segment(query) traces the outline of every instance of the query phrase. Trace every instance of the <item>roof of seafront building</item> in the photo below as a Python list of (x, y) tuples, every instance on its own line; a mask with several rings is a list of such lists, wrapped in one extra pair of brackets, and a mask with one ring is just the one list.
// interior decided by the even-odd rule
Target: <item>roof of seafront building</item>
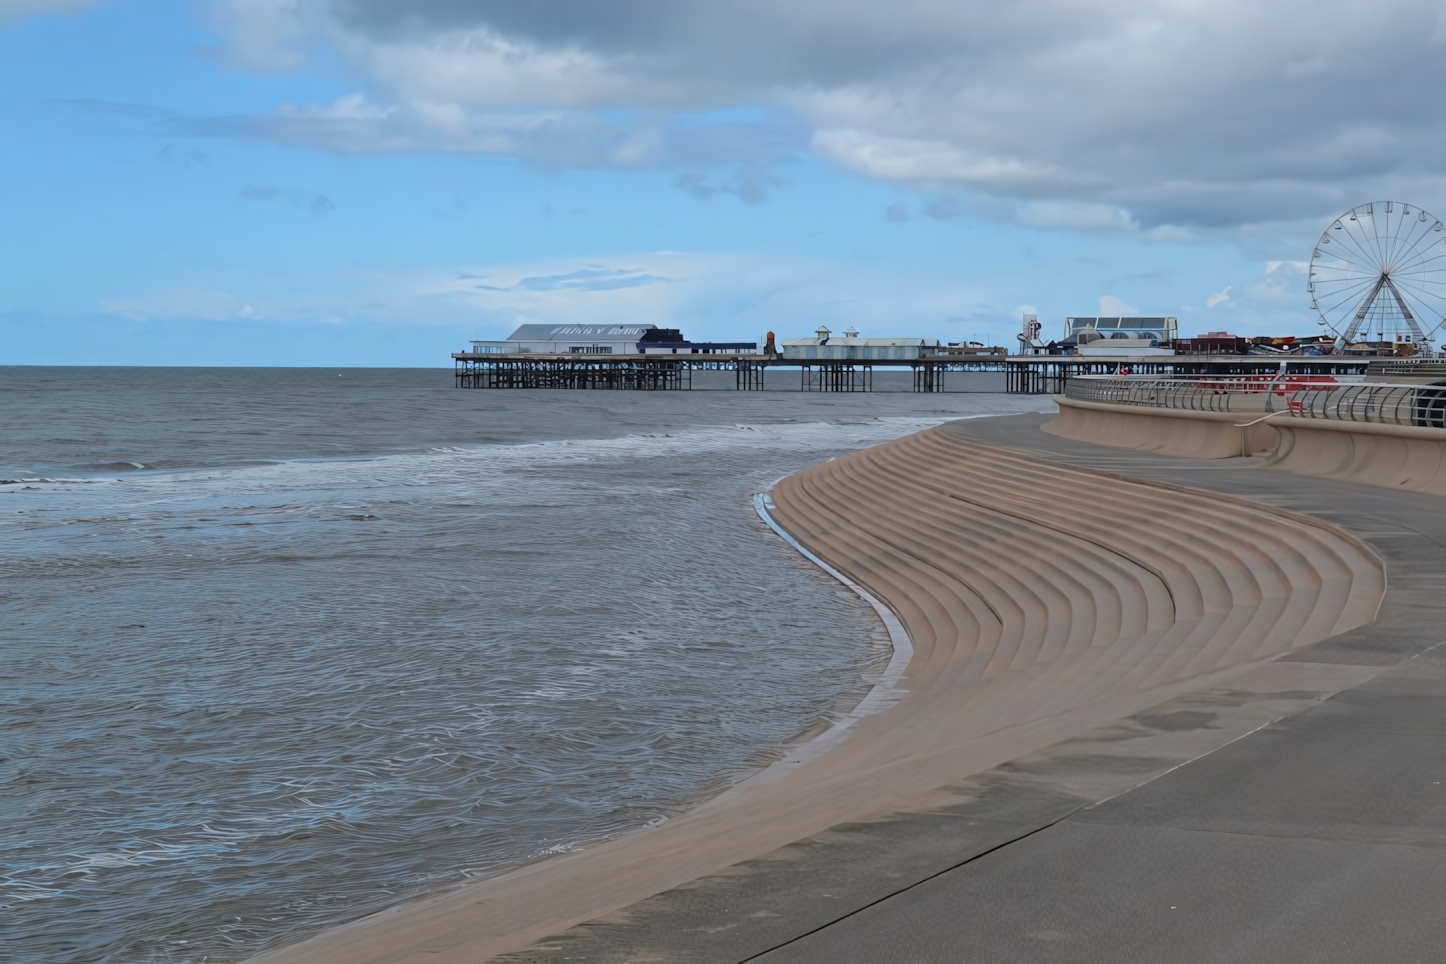
[(782, 339), (780, 343), (785, 346), (792, 347), (818, 346), (843, 347), (903, 347), (928, 346), (928, 340), (921, 338), (906, 338), (814, 337), (815, 338)]
[(571, 338), (609, 339), (636, 339), (649, 330), (658, 327), (652, 324), (618, 325), (560, 325), (533, 323), (520, 325), (506, 340), (511, 341), (552, 341)]
[(1071, 332), (1088, 328), (1118, 330), (1175, 328), (1178, 320), (1172, 316), (1129, 316), (1091, 317), (1069, 316), (1066, 320), (1066, 325)]

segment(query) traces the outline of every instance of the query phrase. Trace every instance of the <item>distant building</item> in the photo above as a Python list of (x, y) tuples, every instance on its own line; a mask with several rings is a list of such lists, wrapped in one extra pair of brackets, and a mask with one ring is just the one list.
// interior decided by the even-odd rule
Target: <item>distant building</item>
[(1177, 319), (1173, 317), (1067, 317), (1065, 327), (1065, 339), (1071, 344), (1087, 344), (1098, 337), (1126, 339), (1140, 339), (1166, 342), (1174, 340), (1178, 335)]
[(653, 328), (643, 334), (636, 346), (637, 351), (644, 354), (741, 354), (759, 353), (759, 348), (757, 342), (694, 342), (686, 340), (679, 329)]
[(505, 341), (472, 341), (473, 353), (601, 354), (637, 354), (638, 342), (647, 332), (656, 328), (653, 324), (631, 325), (569, 325), (523, 324)]
[(685, 339), (679, 329), (663, 329), (651, 324), (614, 326), (523, 324), (507, 340), (495, 341), (475, 340), (471, 342), (473, 354), (606, 354), (610, 355), (655, 354), (682, 354), (755, 353), (760, 350), (755, 342), (693, 342)]
[(920, 358), (937, 350), (940, 344), (936, 341), (931, 343), (919, 338), (861, 338), (856, 330), (850, 329), (841, 337), (834, 337), (828, 328), (821, 326), (815, 333), (815, 337), (807, 339), (786, 339), (782, 340), (783, 356), (786, 360), (808, 361), (813, 360), (907, 360)]
[(1250, 341), (1244, 337), (1218, 331), (1204, 333), (1193, 338), (1175, 340), (1175, 348), (1182, 354), (1218, 354), (1245, 355), (1251, 347)]

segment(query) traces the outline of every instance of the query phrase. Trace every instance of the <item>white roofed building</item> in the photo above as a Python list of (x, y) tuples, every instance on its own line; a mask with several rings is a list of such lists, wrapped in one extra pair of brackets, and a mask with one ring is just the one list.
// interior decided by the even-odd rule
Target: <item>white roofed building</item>
[(617, 325), (559, 325), (530, 323), (522, 325), (505, 341), (472, 341), (473, 353), (600, 354), (637, 354), (639, 341), (646, 332), (657, 327), (651, 324)]
[(938, 347), (938, 342), (930, 343), (922, 338), (862, 338), (856, 330), (850, 329), (841, 337), (834, 337), (828, 328), (821, 326), (815, 333), (815, 337), (806, 339), (786, 339), (782, 340), (783, 356), (786, 360), (808, 361), (813, 360), (909, 360), (919, 358)]

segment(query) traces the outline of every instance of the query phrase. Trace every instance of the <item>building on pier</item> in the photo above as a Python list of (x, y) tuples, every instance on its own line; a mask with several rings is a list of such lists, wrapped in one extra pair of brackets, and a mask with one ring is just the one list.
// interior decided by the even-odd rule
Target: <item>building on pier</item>
[(1178, 325), (1176, 317), (1066, 317), (1065, 340), (1072, 345), (1083, 345), (1100, 338), (1109, 338), (1165, 342), (1173, 341), (1178, 335)]
[(692, 342), (683, 337), (680, 329), (653, 328), (643, 334), (636, 347), (639, 354), (755, 354), (761, 352), (757, 342)]
[(783, 358), (792, 361), (837, 360), (877, 361), (918, 359), (938, 350), (941, 346), (937, 340), (932, 343), (920, 338), (862, 338), (855, 329), (846, 330), (842, 337), (834, 337), (826, 326), (820, 326), (812, 339), (783, 339)]
[(651, 324), (627, 325), (565, 325), (523, 324), (506, 340), (495, 341), (475, 340), (471, 342), (473, 354), (620, 355), (649, 354), (752, 354), (760, 351), (756, 342), (693, 342), (685, 338), (679, 329), (663, 329)]
[(473, 354), (637, 354), (639, 340), (657, 326), (650, 324), (618, 325), (555, 325), (531, 323), (521, 325), (504, 341), (472, 341)]

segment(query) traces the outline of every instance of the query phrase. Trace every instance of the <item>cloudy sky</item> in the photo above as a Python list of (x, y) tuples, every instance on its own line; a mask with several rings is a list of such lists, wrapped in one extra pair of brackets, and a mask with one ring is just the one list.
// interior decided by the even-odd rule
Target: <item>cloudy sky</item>
[(893, 0), (0, 0), (0, 363), (443, 364), (469, 338), (500, 338), (521, 322), (656, 322), (698, 338), (796, 337), (817, 327), (1011, 343), (1022, 312), (1037, 311), (1051, 335), (1069, 314), (1173, 314), (1185, 335), (1215, 329), (1247, 334), (1317, 332), (1303, 273), (1317, 236), (1340, 212), (1369, 200), (1395, 198), (1446, 215), (1446, 6), (1438, 2), (1241, 2), (1237, 0)]

